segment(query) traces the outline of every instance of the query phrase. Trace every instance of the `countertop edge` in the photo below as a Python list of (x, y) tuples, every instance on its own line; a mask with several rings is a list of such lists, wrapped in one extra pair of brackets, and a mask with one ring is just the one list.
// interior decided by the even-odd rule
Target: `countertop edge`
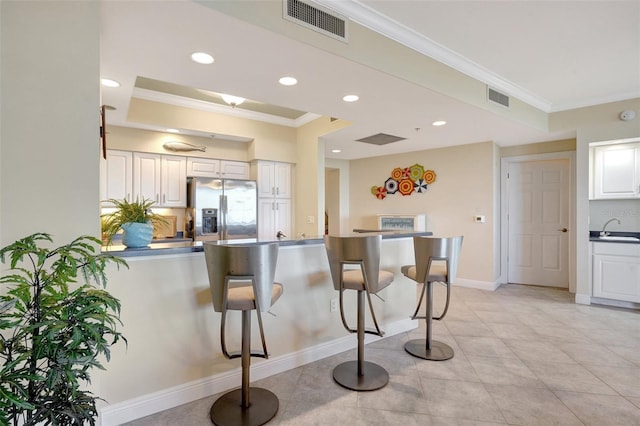
[[(102, 254), (107, 254), (125, 258), (138, 257), (142, 257), (183, 254), (203, 252), (203, 242), (180, 242), (170, 243), (155, 243), (143, 248), (127, 248), (121, 245), (107, 246), (102, 247)], [(260, 241), (253, 241), (248, 244), (254, 243), (277, 242), (282, 247), (320, 245), (324, 244), (324, 237), (318, 237), (316, 238), (310, 238), (290, 240)], [(383, 240), (406, 238), (411, 238), (415, 236), (430, 236), (434, 234), (429, 231), (423, 231), (421, 232), (408, 232), (404, 233), (392, 232), (370, 232), (373, 234), (377, 233), (382, 235)]]

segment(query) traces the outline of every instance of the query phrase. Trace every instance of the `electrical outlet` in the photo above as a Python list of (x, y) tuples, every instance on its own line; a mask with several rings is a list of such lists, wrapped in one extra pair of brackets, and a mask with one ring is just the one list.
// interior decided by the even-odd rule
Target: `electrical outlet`
[(314, 224), (315, 222), (315, 217), (313, 216), (307, 216), (307, 224)]
[(330, 300), (330, 312), (336, 312), (338, 309), (338, 299), (336, 298), (334, 298)]

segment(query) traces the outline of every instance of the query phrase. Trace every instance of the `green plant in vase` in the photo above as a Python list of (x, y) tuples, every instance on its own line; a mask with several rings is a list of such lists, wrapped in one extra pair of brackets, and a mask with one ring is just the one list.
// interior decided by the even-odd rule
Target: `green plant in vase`
[(134, 248), (145, 247), (152, 241), (154, 227), (156, 230), (159, 225), (168, 223), (163, 216), (153, 213), (151, 209), (155, 202), (148, 199), (136, 199), (133, 203), (126, 200), (111, 199), (106, 200), (115, 207), (115, 211), (101, 216), (103, 234), (106, 238), (108, 245), (112, 242), (113, 238), (120, 229), (124, 230), (123, 237), (123, 244), (128, 247)]
[(26, 426), (39, 425), (95, 425), (97, 416), (96, 400), (101, 399), (85, 389), (90, 382), (90, 373), (93, 368), (104, 369), (101, 359), (110, 360), (110, 346), (122, 340), (127, 341), (116, 328), (120, 323), (120, 301), (104, 290), (107, 280), (105, 269), (108, 264), (129, 267), (123, 259), (107, 254), (99, 253), (101, 240), (90, 236), (82, 236), (63, 246), (51, 248), (52, 239), (49, 234), (36, 233), (0, 249), (0, 262), (8, 261), (10, 268), (0, 281), (0, 425)]

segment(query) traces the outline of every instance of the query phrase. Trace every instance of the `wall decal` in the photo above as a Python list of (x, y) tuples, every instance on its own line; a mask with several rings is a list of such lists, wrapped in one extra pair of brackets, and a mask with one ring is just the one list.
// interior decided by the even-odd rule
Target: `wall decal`
[(397, 167), (392, 170), (389, 178), (385, 181), (383, 186), (379, 186), (375, 185), (371, 187), (371, 192), (377, 199), (383, 199), (387, 196), (399, 193), (404, 196), (408, 196), (414, 193), (425, 193), (429, 185), (435, 182), (436, 178), (436, 173), (432, 170), (424, 170), (423, 166), (419, 164), (404, 168)]

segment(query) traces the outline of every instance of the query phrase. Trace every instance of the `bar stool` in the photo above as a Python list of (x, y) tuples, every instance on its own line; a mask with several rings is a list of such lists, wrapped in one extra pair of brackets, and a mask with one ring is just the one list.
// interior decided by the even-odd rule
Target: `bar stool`
[[(274, 282), (275, 271), (278, 252), (278, 243), (273, 243), (249, 245), (205, 243), (204, 249), (214, 310), (222, 313), (220, 338), (223, 355), (229, 359), (241, 357), (242, 375), (242, 384), (240, 389), (233, 390), (218, 398), (211, 407), (210, 418), (214, 424), (223, 426), (230, 425), (261, 425), (266, 423), (276, 415), (280, 404), (277, 396), (268, 390), (250, 386), (250, 357), (268, 358), (261, 313), (266, 312), (276, 302), (283, 292), (282, 284)], [(225, 342), (225, 324), (228, 309), (242, 311), (242, 339), (240, 352), (229, 353)], [(251, 310), (256, 310), (263, 352), (251, 352)]]
[[(416, 310), (411, 319), (426, 319), (426, 339), (416, 339), (406, 342), (404, 347), (406, 351), (412, 355), (423, 359), (440, 361), (449, 359), (454, 356), (453, 348), (443, 342), (432, 340), (432, 319), (441, 320), (445, 317), (449, 306), (451, 290), (451, 283), (455, 281), (460, 252), (463, 240), (463, 236), (445, 238), (423, 237), (415, 236), (414, 241), (414, 247), (415, 265), (409, 265), (401, 267), (401, 272), (409, 278), (424, 285)], [(433, 316), (433, 282), (439, 282), (444, 284), (447, 291), (444, 312), (438, 317)], [(426, 294), (426, 316), (418, 316), (421, 305)]]
[[(358, 361), (348, 361), (335, 367), (333, 371), (333, 378), (340, 385), (348, 389), (359, 391), (366, 391), (375, 390), (383, 387), (388, 383), (389, 377), (388, 373), (383, 367), (371, 362), (364, 361), (364, 337), (365, 333), (383, 336), (384, 332), (380, 328), (377, 321), (371, 300), (371, 294), (375, 294), (386, 287), (392, 282), (394, 277), (391, 272), (379, 269), (380, 259), (381, 235), (359, 236), (342, 237), (325, 235), (324, 238), (334, 287), (339, 293), (340, 312), (343, 325), (348, 332), (357, 333), (358, 343)], [(354, 330), (348, 324), (345, 317), (343, 301), (344, 290), (357, 290), (357, 326)], [(365, 294), (367, 299), (375, 330), (365, 329)], [(359, 268), (344, 269), (344, 265), (358, 265)]]

